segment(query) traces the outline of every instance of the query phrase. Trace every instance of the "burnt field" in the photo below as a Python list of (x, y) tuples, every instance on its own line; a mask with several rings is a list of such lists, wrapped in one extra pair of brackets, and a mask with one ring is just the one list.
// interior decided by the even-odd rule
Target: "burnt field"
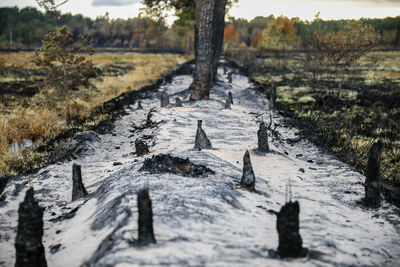
[(241, 53), (232, 50), (227, 56), (239, 64), (246, 71), (251, 75), (252, 79), (259, 83), (275, 105), (275, 107), (288, 117), (295, 118), (294, 123), (299, 124), (303, 130), (303, 134), (309, 137), (315, 133), (318, 137), (314, 141), (327, 147), (343, 160), (364, 173), (366, 168), (368, 152), (374, 142), (381, 140), (384, 145), (382, 156), (381, 174), (384, 181), (399, 188), (400, 181), (400, 53), (396, 51), (379, 51), (366, 53), (354, 64), (350, 66), (331, 66), (310, 52), (265, 53), (260, 56), (254, 51), (248, 50)]
[[(269, 99), (259, 90), (259, 86), (237, 70), (224, 63), (226, 74), (221, 67), (218, 72), (218, 82), (213, 86), (209, 100), (189, 101), (192, 75), (182, 73), (148, 90), (135, 91), (137, 98), (124, 108), (124, 113), (104, 132), (84, 131), (59, 148), (60, 152), (69, 151), (70, 158), (55, 162), (35, 172), (9, 181), (1, 196), (0, 250), (3, 256), (0, 266), (9, 266), (26, 257), (12, 246), (15, 240), (20, 243), (33, 236), (40, 240), (41, 250), (37, 255), (50, 266), (82, 266), (150, 265), (269, 266), (397, 266), (400, 256), (398, 244), (399, 225), (398, 208), (379, 196), (380, 208), (362, 204), (368, 199), (364, 186), (369, 180), (324, 149), (311, 143), (300, 135), (303, 129), (292, 126), (279, 110), (270, 109)], [(26, 224), (34, 219), (44, 226), (40, 231), (17, 231), (17, 223)], [(33, 197), (46, 209), (38, 212)], [(18, 209), (21, 202), (23, 207), (34, 207)]]

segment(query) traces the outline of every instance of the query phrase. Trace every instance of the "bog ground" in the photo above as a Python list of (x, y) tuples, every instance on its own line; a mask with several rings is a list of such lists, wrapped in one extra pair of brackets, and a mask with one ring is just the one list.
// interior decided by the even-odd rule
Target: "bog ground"
[[(30, 184), (34, 187), (36, 197), (44, 210), (44, 243), (48, 266), (141, 266), (145, 265), (272, 266), (327, 266), (331, 265), (356, 266), (396, 266), (400, 260), (398, 208), (386, 203), (378, 210), (363, 208), (359, 203), (364, 194), (363, 182), (365, 178), (323, 150), (297, 137), (298, 129), (287, 127), (282, 117), (269, 109), (269, 102), (253, 88), (247, 77), (234, 73), (232, 83), (228, 83), (227, 76), (220, 68), (219, 81), (211, 91), (210, 100), (192, 103), (183, 100), (183, 107), (174, 107), (176, 97), (186, 100), (191, 92), (186, 91), (193, 78), (188, 75), (175, 76), (171, 83), (161, 86), (158, 92), (145, 94), (142, 100), (143, 111), (135, 104), (126, 110), (127, 114), (116, 121), (113, 130), (103, 135), (93, 132), (80, 135), (84, 152), (73, 159), (48, 166), (37, 173), (9, 183), (4, 192), (0, 204), (0, 266), (12, 266), (15, 260), (14, 242), (16, 233), (18, 206)], [(278, 245), (275, 214), (289, 197), (300, 202), (300, 231), (304, 245), (310, 252), (307, 258), (282, 260), (271, 256)], [(139, 171), (145, 158), (162, 153), (189, 159), (194, 163), (205, 165), (216, 173), (203, 177), (186, 177), (170, 173), (154, 174)], [(137, 236), (137, 216), (136, 193), (144, 187), (148, 187), (153, 204), (154, 231), (157, 244), (139, 248), (132, 245)], [(262, 119), (269, 123), (270, 113), (278, 134), (270, 137), (271, 153), (257, 154), (257, 130)], [(245, 150), (249, 150), (256, 178), (255, 193), (240, 189), (238, 185), (242, 175), (242, 160)], [(81, 164), (83, 181), (90, 195), (71, 203), (72, 163)], [(200, 151), (193, 149), (198, 119), (203, 121), (203, 127), (214, 148)], [(141, 157), (136, 157), (134, 143), (138, 137), (150, 145), (150, 153)], [(160, 109), (160, 93), (166, 91), (172, 104)], [(224, 109), (229, 90), (234, 95), (232, 109)], [(153, 108), (151, 119), (154, 123), (146, 126), (147, 113)], [(292, 194), (287, 194), (286, 186), (290, 180)]]

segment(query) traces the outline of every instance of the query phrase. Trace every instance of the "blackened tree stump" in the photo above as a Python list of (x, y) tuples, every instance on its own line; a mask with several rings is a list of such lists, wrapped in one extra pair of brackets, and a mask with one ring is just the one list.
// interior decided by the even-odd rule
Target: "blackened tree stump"
[(198, 120), (198, 126), (196, 135), (194, 148), (197, 149), (210, 149), (212, 148), (211, 141), (208, 139), (206, 134), (202, 128), (202, 120)]
[(228, 100), (231, 102), (229, 103), (233, 105), (234, 104), (233, 101), (233, 97), (231, 92), (229, 90), (228, 95)]
[(149, 151), (147, 144), (139, 139), (136, 139), (135, 142), (136, 155), (139, 157), (144, 155), (150, 152)]
[(259, 129), (257, 133), (258, 139), (258, 150), (261, 152), (265, 152), (263, 153), (269, 152), (268, 137), (268, 133), (266, 124), (263, 122), (261, 122), (260, 125)]
[(162, 92), (161, 95), (161, 107), (165, 107), (169, 105), (170, 103), (168, 94), (166, 92)]
[(142, 110), (143, 109), (142, 105), (141, 100), (138, 100), (137, 109)]
[(365, 186), (365, 196), (362, 202), (366, 207), (376, 208), (380, 207), (381, 203), (381, 195), (380, 172), (380, 163), (381, 159), (380, 159), (382, 148), (382, 144), (379, 140), (378, 142), (374, 143), (369, 151), (367, 167), (366, 172), (366, 178), (364, 188)]
[(141, 245), (147, 245), (152, 243), (156, 243), (153, 231), (153, 220), (152, 207), (152, 203), (150, 198), (148, 189), (142, 189), (138, 194), (137, 199), (138, 211), (139, 215), (138, 224), (139, 233), (138, 238), (138, 243)]
[(241, 184), (242, 187), (251, 191), (255, 191), (255, 177), (250, 159), (250, 155), (247, 149), (243, 158), (243, 172), (240, 184)]
[(228, 73), (228, 82), (231, 83), (232, 83), (232, 79), (233, 71), (232, 71)]
[(231, 101), (228, 99), (230, 98), (226, 99), (226, 100), (225, 104), (224, 109), (231, 109)]
[(176, 98), (175, 99), (175, 107), (182, 107), (183, 106), (182, 103), (181, 99), (178, 97)]
[(152, 119), (151, 121), (152, 114), (154, 110), (154, 108), (153, 108), (151, 109), (150, 109), (146, 117), (146, 126), (151, 126), (153, 123)]
[(81, 168), (81, 166), (76, 164), (73, 164), (72, 179), (73, 184), (72, 187), (72, 201), (74, 201), (80, 198), (87, 196), (88, 194), (86, 190), (82, 181)]
[(279, 241), (278, 252), (279, 256), (283, 258), (288, 257), (303, 257), (307, 255), (307, 249), (302, 247), (302, 239), (299, 233), (299, 214), (300, 210), (298, 201), (292, 202), (290, 201), (283, 206), (279, 212), (277, 216), (277, 229), (279, 237)]
[(40, 207), (34, 197), (33, 187), (27, 190), (24, 201), (20, 204), (18, 212), (19, 216), (17, 234), (15, 243), (16, 253), (16, 260), (15, 267), (43, 267), (47, 266), (44, 248), (42, 243), (43, 229), (43, 220), (42, 218), (44, 209)]

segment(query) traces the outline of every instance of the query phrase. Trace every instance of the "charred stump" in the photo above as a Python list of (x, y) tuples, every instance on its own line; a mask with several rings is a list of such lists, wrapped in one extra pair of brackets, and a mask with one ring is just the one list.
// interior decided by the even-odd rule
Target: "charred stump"
[(195, 143), (194, 148), (197, 149), (211, 149), (212, 147), (212, 145), (206, 134), (202, 128), (202, 120), (198, 120), (198, 126), (196, 135), (195, 139)]
[(161, 95), (161, 107), (165, 107), (169, 105), (170, 103), (168, 94), (166, 92), (162, 92)]
[(87, 196), (88, 194), (86, 190), (82, 181), (81, 168), (81, 166), (76, 164), (73, 164), (72, 177), (72, 183), (73, 181), (72, 188), (72, 201), (74, 201), (80, 198)]
[(152, 243), (156, 243), (153, 231), (153, 220), (152, 207), (152, 203), (150, 198), (148, 189), (142, 189), (138, 194), (137, 198), (138, 212), (139, 213), (138, 226), (139, 233), (138, 238), (138, 243), (141, 245), (147, 245)]
[(231, 109), (231, 102), (229, 98), (229, 96), (226, 100), (225, 104), (224, 109)]
[(182, 107), (183, 106), (182, 103), (181, 99), (178, 97), (176, 98), (175, 99), (175, 107)]
[(138, 100), (137, 108), (138, 110), (142, 110), (143, 109), (142, 105), (141, 100)]
[(147, 144), (139, 139), (136, 139), (135, 142), (136, 155), (140, 157), (141, 156), (145, 155), (145, 154), (149, 153), (149, 150)]
[(367, 167), (366, 171), (365, 190), (365, 196), (363, 200), (363, 205), (373, 208), (378, 208), (381, 204), (381, 195), (380, 172), (380, 163), (381, 159), (380, 159), (382, 147), (382, 143), (379, 141), (374, 143), (369, 151)]
[(232, 83), (232, 79), (233, 71), (232, 71), (228, 73), (228, 82), (231, 83)]
[(268, 137), (268, 133), (266, 124), (264, 122), (260, 122), (260, 127), (257, 133), (258, 139), (258, 150), (261, 152), (269, 152)]
[(230, 102), (233, 106), (234, 103), (233, 102), (233, 97), (231, 92), (229, 90), (228, 95), (228, 100), (230, 100)]
[(255, 177), (250, 159), (250, 155), (247, 149), (243, 158), (243, 172), (240, 184), (244, 188), (254, 192), (255, 190)]
[(290, 201), (283, 206), (277, 215), (277, 229), (279, 237), (279, 241), (278, 252), (279, 256), (283, 258), (288, 257), (303, 257), (307, 255), (307, 249), (302, 247), (302, 239), (299, 233), (299, 214), (300, 210), (298, 201), (292, 202)]
[(146, 126), (151, 126), (153, 123), (152, 119), (151, 121), (152, 114), (155, 108), (151, 108), (148, 113), (146, 119)]
[(44, 248), (42, 243), (43, 229), (43, 208), (40, 207), (34, 197), (33, 187), (27, 190), (24, 201), (19, 206), (18, 212), (19, 216), (17, 234), (15, 243), (16, 253), (16, 258), (15, 267), (43, 267), (47, 266)]
[(276, 85), (274, 84), (272, 84), (271, 89), (270, 99), (272, 107), (274, 107), (276, 103), (277, 94), (276, 89)]

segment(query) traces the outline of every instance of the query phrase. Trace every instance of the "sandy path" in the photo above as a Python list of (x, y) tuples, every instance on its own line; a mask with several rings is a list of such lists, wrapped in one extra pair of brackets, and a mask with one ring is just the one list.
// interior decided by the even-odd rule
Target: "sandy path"
[[(184, 102), (182, 108), (159, 108), (159, 91), (142, 102), (144, 110), (136, 110), (136, 105), (127, 110), (128, 114), (117, 121), (113, 131), (86, 143), (88, 150), (75, 160), (51, 165), (28, 177), (10, 183), (2, 194), (6, 199), (0, 202), (0, 266), (13, 266), (15, 254), (14, 243), (16, 232), (18, 204), (22, 201), (30, 179), (41, 206), (46, 208), (44, 215), (44, 243), (48, 266), (80, 266), (86, 262), (96, 266), (190, 265), (225, 266), (296, 266), (300, 263), (309, 266), (353, 265), (394, 266), (400, 261), (399, 228), (394, 222), (399, 221), (397, 208), (385, 202), (379, 210), (367, 210), (356, 204), (364, 195), (364, 177), (330, 155), (304, 140), (293, 143), (272, 141), (270, 145), (272, 152), (263, 156), (256, 154), (259, 113), (268, 122), (270, 113), (267, 101), (253, 89), (246, 76), (233, 75), (233, 83), (229, 85), (220, 69), (220, 82), (213, 88), (210, 100), (193, 103)], [(285, 188), (290, 178), (292, 188), (292, 198), (300, 203), (300, 229), (304, 247), (310, 248), (311, 256), (302, 259), (280, 260), (269, 257), (269, 250), (277, 249), (278, 241), (275, 212), (285, 203)], [(153, 175), (138, 171), (146, 157), (160, 153), (169, 153), (207, 166), (217, 173), (204, 178), (183, 177), (171, 174)], [(148, 186), (153, 203), (154, 225), (157, 244), (142, 248), (133, 247), (130, 242), (137, 237), (137, 217), (136, 194), (143, 186)], [(257, 194), (237, 189), (242, 173), (242, 159), (246, 149), (250, 151), (256, 179)], [(71, 203), (71, 163), (82, 164), (83, 180), (91, 196)], [(185, 91), (192, 79), (185, 75), (175, 77), (171, 84), (165, 85), (160, 89), (168, 92), (171, 102), (176, 95), (186, 100), (188, 96)], [(193, 147), (198, 119), (203, 120), (203, 128), (214, 146), (212, 150), (194, 151)], [(279, 115), (271, 113), (282, 140), (296, 137), (296, 129), (286, 127)], [(148, 135), (151, 155), (135, 157), (134, 139)], [(137, 132), (132, 125), (142, 125), (150, 107), (156, 107), (152, 121), (164, 121), (157, 127)], [(99, 244), (112, 233), (112, 239), (104, 253), (96, 254)], [(72, 218), (54, 222), (50, 220), (67, 213), (79, 206), (80, 208)], [(233, 93), (234, 103), (231, 110), (222, 109), (229, 90)], [(60, 244), (58, 252), (50, 253), (51, 247)], [(113, 167), (114, 162), (123, 163)]]

